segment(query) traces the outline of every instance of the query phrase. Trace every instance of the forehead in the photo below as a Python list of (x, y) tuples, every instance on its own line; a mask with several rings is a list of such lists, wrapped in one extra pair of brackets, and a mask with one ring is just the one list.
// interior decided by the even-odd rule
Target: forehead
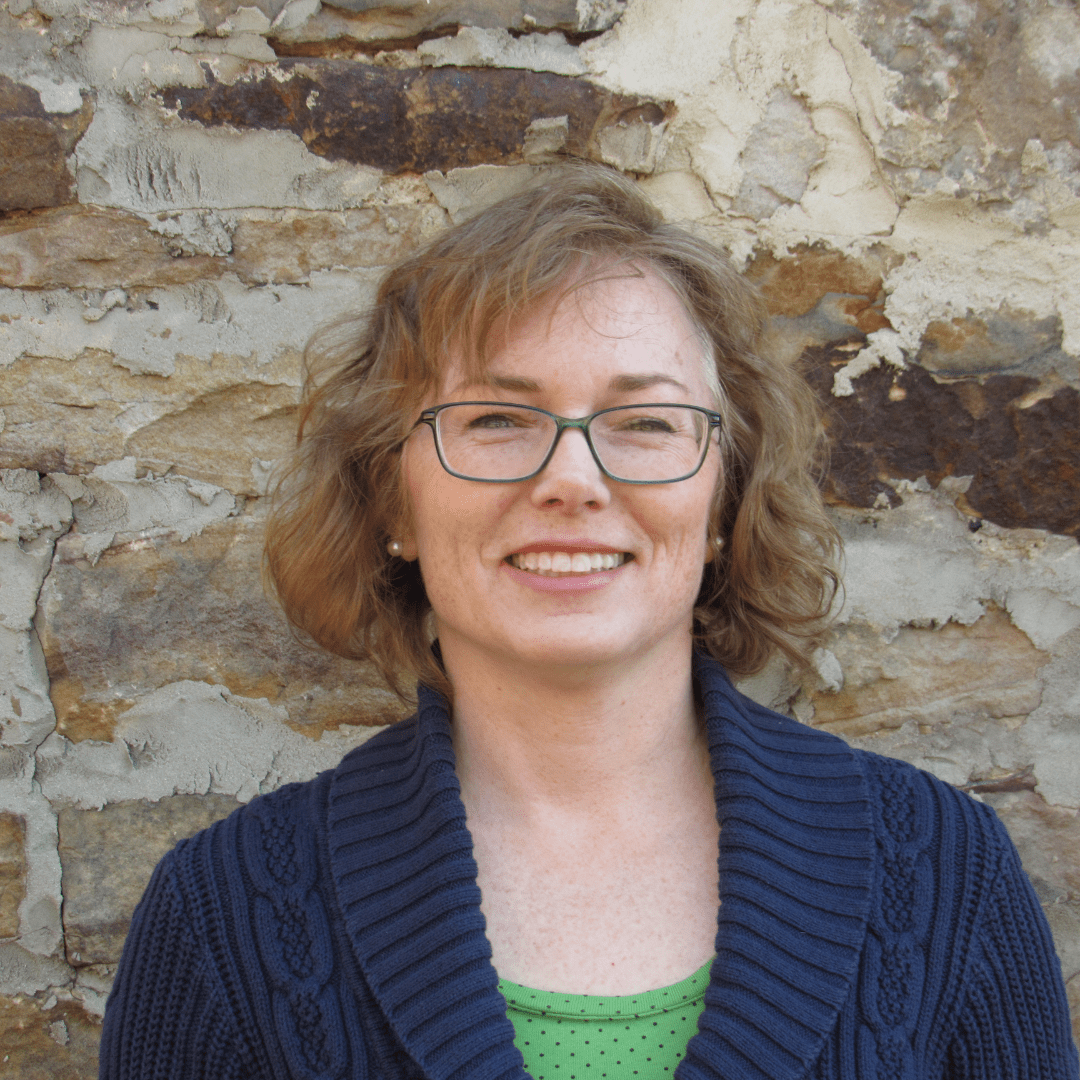
[(678, 294), (652, 269), (632, 266), (593, 274), (583, 280), (569, 283), (540, 299), (513, 316), (495, 321), (478, 355), (467, 360), (460, 351), (450, 353), (440, 379), (446, 391), (469, 385), (498, 385), (512, 389), (516, 377), (525, 384), (580, 380), (592, 375), (629, 376), (648, 374), (670, 374), (697, 391), (709, 389), (705, 363), (710, 351), (704, 334), (695, 324)]

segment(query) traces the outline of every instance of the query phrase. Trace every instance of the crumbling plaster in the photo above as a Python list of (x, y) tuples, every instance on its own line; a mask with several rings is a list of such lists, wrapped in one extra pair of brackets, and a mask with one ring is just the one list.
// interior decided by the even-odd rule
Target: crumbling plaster
[[(864, 335), (831, 290), (812, 312), (789, 312), (792, 360), (808, 345), (848, 348), (834, 368), (832, 393), (851, 396), (868, 373), (922, 362), (930, 328), (981, 319), (1051, 328), (1038, 354), (986, 359), (986, 373), (1019, 372), (1040, 380), (1031, 399), (1080, 382), (1080, 139), (1067, 125), (1076, 85), (1080, 17), (1068, 6), (1023, 0), (1006, 50), (989, 0), (952, 4), (841, 0), (543, 0), (344, 1), (335, 7), (316, 0), (8, 0), (0, 5), (0, 74), (35, 93), (47, 117), (90, 120), (67, 161), (73, 201), (0, 222), (0, 442), (7, 464), (0, 492), (0, 805), (25, 824), (27, 869), (16, 940), (0, 942), (0, 993), (73, 1001), (100, 1017), (112, 970), (66, 951), (58, 815), (129, 806), (134, 829), (144, 808), (195, 795), (218, 799), (213, 812), (329, 766), (373, 729), (347, 724), (303, 733), (284, 705), (178, 676), (131, 692), (113, 686), (119, 718), (105, 736), (66, 737), (58, 728), (40, 636), (64, 590), (42, 588), (59, 555), (91, 578), (100, 560), (159, 547), (183, 559), (197, 538), (232, 524), (257, 529), (271, 472), (286, 443), (299, 386), (299, 354), (313, 326), (367, 302), (383, 267), (449, 222), (462, 220), (531, 179), (567, 145), (572, 118), (539, 98), (521, 133), (521, 151), (497, 162), (399, 175), (319, 154), (294, 132), (185, 120), (165, 92), (307, 78), (304, 57), (392, 70), (518, 70), (550, 74), (653, 104), (600, 130), (589, 152), (634, 173), (665, 214), (726, 245), (742, 265), (821, 249), (882, 268), (874, 331)], [(836, 695), (861, 693), (868, 655), (881, 658), (882, 700), (901, 700), (922, 640), (894, 662), (916, 633), (986, 627), (985, 640), (1016, 651), (1025, 679), (1015, 694), (926, 683), (926, 703), (907, 721), (892, 704), (850, 740), (909, 760), (996, 803), (1038, 877), (1074, 996), (1080, 995), (1080, 895), (1049, 862), (1075, 841), (1080, 785), (1080, 550), (1072, 538), (984, 522), (964, 506), (965, 477), (940, 484), (886, 477), (894, 495), (872, 508), (835, 510), (847, 546), (846, 593), (833, 646), (817, 655), (817, 679), (797, 687), (778, 665), (745, 685), (757, 697), (822, 724)], [(998, 68), (972, 60), (999, 46), (1037, 108), (1029, 130), (970, 101)]]
[[(1053, 804), (1080, 810), (1080, 621), (1080, 545), (1070, 539), (1035, 530), (1003, 530), (989, 523), (973, 533), (965, 516), (956, 510), (946, 491), (930, 492), (905, 484), (901, 506), (887, 511), (841, 514), (839, 521), (845, 544), (845, 596), (837, 625), (859, 624), (876, 636), (883, 656), (901, 628), (975, 624), (992, 606), (1006, 610), (1013, 625), (1047, 656), (1047, 667), (1042, 670), (1036, 707), (1027, 710), (1024, 723), (994, 731), (991, 738), (976, 738), (960, 724), (939, 729), (934, 740), (920, 739), (918, 728), (861, 740), (867, 748), (908, 758), (952, 783), (966, 785), (972, 776), (993, 768), (1011, 772), (1032, 766), (1038, 793)], [(844, 672), (834, 656), (819, 662), (827, 665), (821, 679), (843, 686)], [(812, 721), (812, 711), (801, 714)]]
[(206, 362), (218, 354), (251, 356), (268, 365), (283, 351), (299, 352), (314, 326), (363, 302), (372, 293), (376, 276), (330, 271), (315, 273), (305, 286), (276, 285), (252, 289), (229, 277), (177, 287), (143, 290), (130, 296), (122, 290), (98, 292), (0, 290), (0, 319), (5, 315), (8, 331), (0, 363), (11, 364), (25, 356), (73, 360), (91, 350), (110, 355), (112, 362), (136, 375), (170, 376), (174, 372), (178, 354)]
[[(679, 108), (668, 134), (672, 144), (661, 170), (682, 165), (702, 178), (719, 212), (738, 214), (741, 204), (762, 210), (761, 202), (740, 203), (739, 195), (758, 155), (777, 156), (776, 129), (764, 122), (779, 91), (802, 108), (823, 149), (817, 158), (789, 145), (779, 146), (778, 174), (798, 199), (776, 190), (772, 215), (715, 224), (732, 249), (744, 258), (762, 246), (778, 254), (816, 241), (853, 254), (882, 238), (905, 259), (885, 277), (886, 313), (901, 347), (913, 355), (929, 322), (1007, 306), (1041, 317), (1056, 315), (1063, 325), (1063, 350), (1080, 355), (1080, 300), (1068, 284), (1080, 277), (1080, 224), (1075, 195), (1037, 137), (1027, 141), (1018, 160), (1027, 188), (1023, 198), (985, 204), (962, 194), (957, 183), (943, 179), (936, 190), (912, 198), (883, 173), (879, 148), (886, 131), (896, 139), (917, 138), (925, 119), (894, 104), (902, 85), (900, 74), (877, 60), (844, 19), (816, 0), (767, 0), (719, 5), (697, 0), (683, 5), (685, 19), (672, 19), (664, 4), (633, 4), (613, 31), (581, 47), (595, 76), (625, 92), (671, 98)], [(1034, 66), (1046, 73), (1047, 95), (1073, 68), (1063, 59), (1044, 63), (1051, 31), (1040, 29), (1025, 38)], [(1076, 13), (1062, 7), (1045, 16), (1063, 24), (1067, 41), (1080, 25)], [(1070, 56), (1060, 38), (1051, 48), (1056, 59)]]

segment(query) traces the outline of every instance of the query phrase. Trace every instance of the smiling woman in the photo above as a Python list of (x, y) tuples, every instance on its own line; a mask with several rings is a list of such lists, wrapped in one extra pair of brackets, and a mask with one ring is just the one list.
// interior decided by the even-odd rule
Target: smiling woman
[[(676, 476), (657, 453), (643, 474), (623, 478), (611, 415), (605, 412), (584, 429), (582, 415), (620, 405), (694, 405), (698, 433), (706, 417), (720, 416), (696, 450), (718, 470), (709, 485), (709, 550), (693, 616), (698, 645), (738, 676), (759, 670), (777, 649), (798, 664), (816, 645), (835, 591), (836, 532), (823, 510), (815, 482), (822, 432), (813, 396), (794, 370), (758, 355), (764, 309), (718, 249), (663, 220), (627, 179), (591, 166), (569, 166), (557, 176), (452, 230), (389, 273), (372, 311), (340, 321), (317, 334), (308, 351), (307, 397), (293, 474), (269, 531), (266, 559), (279, 596), (293, 621), (332, 652), (375, 660), (395, 688), (404, 672), (449, 695), (452, 687), (430, 650), (429, 600), (420, 565), (386, 558), (385, 543), (404, 529), (413, 511), (401, 482), (401, 448), (417, 442), (417, 423), (432, 427), (435, 451), (446, 470), (462, 479), (477, 467), (465, 456), (476, 446), (477, 418), (437, 406), (494, 400), (518, 432), (532, 431), (541, 447), (527, 462), (530, 472), (543, 470), (546, 456), (580, 441), (561, 421), (506, 406), (544, 407), (582, 391), (561, 413), (580, 426), (595, 464), (610, 481), (688, 480), (698, 461)], [(476, 479), (514, 481), (490, 450)], [(482, 489), (474, 483), (463, 488), (475, 500)], [(499, 461), (506, 462), (507, 444), (500, 442)]]
[(174, 850), (160, 865), (136, 914), (106, 1015), (101, 1076), (430, 1080), (674, 1077), (768, 1080), (1076, 1080), (1064, 991), (1045, 920), (1006, 834), (989, 808), (910, 766), (861, 751), (749, 701), (728, 677), (758, 671), (776, 651), (802, 664), (822, 633), (836, 592), (838, 543), (814, 481), (821, 430), (813, 398), (795, 370), (760, 353), (762, 307), (718, 250), (662, 220), (626, 178), (594, 166), (568, 166), (440, 238), (387, 275), (372, 311), (323, 331), (311, 345), (298, 447), (267, 532), (267, 571), (289, 618), (326, 649), (377, 663), (394, 688), (419, 679), (417, 715), (375, 736), (327, 774), (263, 797)]

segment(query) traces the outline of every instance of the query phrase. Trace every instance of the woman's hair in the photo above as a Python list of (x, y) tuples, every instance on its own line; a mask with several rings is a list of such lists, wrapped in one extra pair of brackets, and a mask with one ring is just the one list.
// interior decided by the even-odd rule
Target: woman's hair
[(814, 394), (792, 366), (758, 352), (766, 312), (759, 297), (715, 247), (663, 219), (632, 181), (604, 167), (574, 162), (545, 173), (537, 184), (448, 230), (386, 274), (370, 311), (345, 317), (317, 332), (305, 351), (305, 381), (296, 448), (277, 489), (267, 533), (264, 565), (289, 621), (334, 654), (373, 661), (400, 696), (404, 674), (449, 692), (446, 677), (431, 649), (428, 602), (418, 563), (388, 555), (386, 542), (407, 527), (409, 511), (402, 485), (401, 451), (423, 401), (432, 398), (450, 354), (473, 371), (483, 371), (490, 337), (527, 309), (598, 279), (654, 271), (676, 292), (707, 344), (708, 384), (718, 389), (723, 469), (711, 512), (712, 537), (724, 541), (706, 567), (694, 615), (696, 642), (737, 676), (757, 672), (777, 649), (802, 666), (823, 632), (837, 586), (838, 535), (825, 512), (816, 482), (824, 434)]

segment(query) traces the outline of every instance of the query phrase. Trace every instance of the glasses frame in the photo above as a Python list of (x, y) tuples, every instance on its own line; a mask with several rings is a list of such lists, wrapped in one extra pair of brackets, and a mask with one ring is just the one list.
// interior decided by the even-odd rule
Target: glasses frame
[[(689, 479), (699, 472), (706, 459), (714, 430), (719, 430), (722, 420), (720, 413), (699, 406), (670, 402), (657, 402), (609, 407), (580, 418), (567, 418), (537, 407), (504, 401), (464, 401), (447, 403), (423, 410), (414, 425), (413, 430), (422, 425), (431, 427), (439, 461), (445, 471), (456, 478), (483, 483), (519, 483), (534, 478), (546, 468), (555, 452), (564, 431), (574, 429), (581, 431), (594, 460), (603, 475), (614, 482), (639, 485), (653, 485), (674, 483)], [(498, 479), (471, 476), (456, 471), (450, 467), (444, 455), (437, 417), (443, 410), (462, 405), (476, 405), (523, 409), (550, 417), (556, 424), (556, 433), (551, 445), (541, 464), (533, 472), (519, 477)], [(707, 418), (709, 425), (698, 462), (694, 469), (680, 476), (664, 480), (631, 480), (613, 474), (603, 464), (592, 441), (590, 427), (594, 419), (605, 414), (626, 409), (637, 409), (655, 407), (675, 407), (689, 409), (702, 414)]]

